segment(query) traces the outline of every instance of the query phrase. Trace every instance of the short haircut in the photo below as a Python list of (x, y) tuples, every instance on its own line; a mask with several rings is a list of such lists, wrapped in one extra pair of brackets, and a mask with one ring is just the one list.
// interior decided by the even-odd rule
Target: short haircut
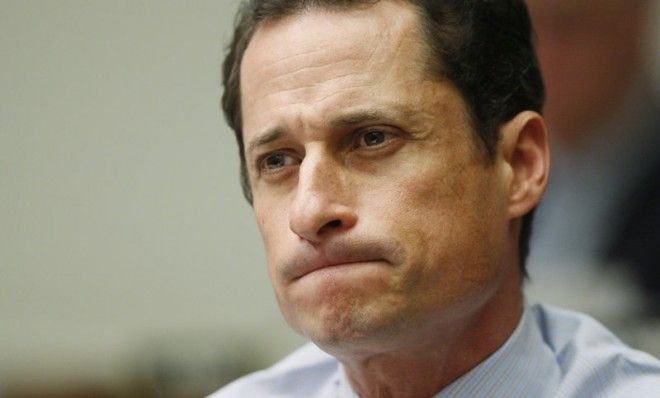
[[(465, 100), (474, 126), (475, 139), (488, 161), (492, 161), (498, 141), (500, 126), (525, 109), (541, 112), (545, 96), (544, 87), (533, 44), (530, 18), (523, 0), (399, 0), (411, 4), (418, 10), (420, 31), (429, 51), (429, 70), (439, 78), (448, 79), (457, 87)], [(229, 126), (235, 131), (241, 162), (241, 182), (246, 199), (252, 204), (252, 197), (246, 163), (242, 130), (240, 72), (243, 55), (254, 33), (262, 22), (281, 19), (314, 8), (340, 11), (376, 3), (384, 0), (243, 0), (237, 15), (234, 33), (223, 67), (224, 93), (222, 99), (222, 107)], [(533, 210), (523, 217), (519, 245), (519, 260), (521, 271), (526, 276), (525, 262), (529, 249)]]

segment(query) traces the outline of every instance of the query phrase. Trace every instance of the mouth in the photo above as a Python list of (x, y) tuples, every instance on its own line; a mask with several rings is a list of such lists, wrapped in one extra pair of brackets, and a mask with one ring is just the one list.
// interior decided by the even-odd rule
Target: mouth
[(362, 266), (378, 262), (382, 262), (382, 259), (374, 260), (347, 260), (324, 263), (325, 264), (316, 264), (303, 271), (292, 279), (295, 281), (314, 273), (329, 272), (333, 272), (345, 268)]
[(403, 252), (399, 246), (386, 240), (366, 239), (353, 239), (349, 241), (338, 240), (329, 242), (321, 247), (305, 244), (298, 245), (290, 258), (282, 264), (280, 271), (283, 279), (292, 282), (312, 274), (318, 275), (335, 273), (339, 270), (351, 272), (355, 269), (362, 270), (369, 267), (394, 265), (402, 262)]

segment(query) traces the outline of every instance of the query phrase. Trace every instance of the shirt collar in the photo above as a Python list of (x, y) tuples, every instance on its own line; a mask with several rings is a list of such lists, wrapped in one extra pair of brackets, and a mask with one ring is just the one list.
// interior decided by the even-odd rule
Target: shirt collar
[(560, 380), (560, 371), (552, 351), (544, 342), (542, 330), (528, 306), (524, 312), (518, 325), (504, 345), (484, 361), (441, 391), (435, 398), (465, 397), (553, 397)]
[[(474, 398), (483, 397), (527, 398), (532, 396), (538, 398), (549, 398), (554, 397), (560, 381), (560, 370), (553, 353), (544, 340), (541, 328), (530, 308), (526, 307), (516, 328), (512, 334), (500, 348), (485, 360), (438, 393), (434, 398), (470, 397)], [(333, 385), (336, 393), (331, 395), (343, 398), (354, 398), (358, 397), (351, 388), (345, 376), (341, 366), (338, 366)]]

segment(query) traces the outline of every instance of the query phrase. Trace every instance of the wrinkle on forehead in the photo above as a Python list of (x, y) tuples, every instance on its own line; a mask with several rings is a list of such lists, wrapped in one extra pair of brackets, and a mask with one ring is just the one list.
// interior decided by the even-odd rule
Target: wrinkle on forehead
[[(312, 66), (305, 66), (298, 68), (294, 71), (278, 76), (263, 82), (260, 89), (265, 93), (267, 97), (274, 94), (278, 95), (285, 94), (294, 94), (302, 90), (311, 89), (320, 89), (322, 86), (336, 83), (341, 86), (342, 81), (350, 82), (350, 86), (357, 87), (361, 84), (366, 84), (370, 80), (367, 72), (355, 73), (356, 67), (347, 64), (364, 64), (364, 62), (355, 61), (347, 59), (344, 59), (337, 62), (332, 62), (324, 63)], [(316, 74), (322, 74), (327, 77), (321, 82), (315, 79)], [(361, 65), (356, 68), (364, 70), (368, 70), (370, 65)]]

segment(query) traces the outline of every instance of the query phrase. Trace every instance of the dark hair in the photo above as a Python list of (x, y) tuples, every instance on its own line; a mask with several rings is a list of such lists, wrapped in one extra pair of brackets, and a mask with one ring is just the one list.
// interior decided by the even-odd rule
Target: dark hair
[[(544, 88), (532, 42), (531, 23), (523, 0), (404, 0), (418, 8), (420, 19), (420, 30), (430, 50), (429, 65), (431, 72), (448, 79), (460, 90), (468, 106), (475, 128), (476, 141), (489, 161), (493, 159), (499, 136), (499, 127), (524, 109), (541, 112), (544, 100)], [(235, 24), (234, 36), (223, 65), (223, 81), (225, 90), (222, 99), (222, 105), (228, 124), (235, 131), (241, 162), (241, 181), (245, 196), (251, 204), (252, 198), (248, 178), (242, 133), (240, 71), (243, 55), (255, 31), (263, 21), (274, 20), (295, 14), (309, 8), (344, 9), (372, 4), (381, 0), (244, 0), (240, 7)], [(526, 274), (524, 264), (528, 253), (533, 211), (523, 217), (519, 246), (519, 259), (522, 273)]]

